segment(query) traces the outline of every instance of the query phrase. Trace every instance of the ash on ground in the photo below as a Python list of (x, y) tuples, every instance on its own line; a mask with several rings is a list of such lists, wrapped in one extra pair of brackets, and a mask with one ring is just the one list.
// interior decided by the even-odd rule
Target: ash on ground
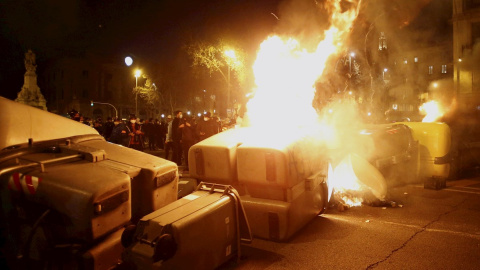
[(348, 202), (354, 201), (361, 202), (361, 205), (369, 206), (374, 207), (386, 207), (395, 208), (400, 206), (396, 201), (389, 200), (388, 198), (383, 199), (379, 199), (374, 196), (371, 192), (359, 191), (354, 191), (350, 190), (345, 192), (333, 192), (333, 195), (330, 201), (329, 208), (336, 209), (341, 212), (342, 212), (358, 205), (353, 205)]

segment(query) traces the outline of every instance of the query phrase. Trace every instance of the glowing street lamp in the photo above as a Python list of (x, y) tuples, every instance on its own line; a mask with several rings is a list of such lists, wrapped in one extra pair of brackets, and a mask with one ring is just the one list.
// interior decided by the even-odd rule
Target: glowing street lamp
[(141, 73), (141, 72), (138, 68), (135, 72), (136, 85), (135, 90), (136, 95), (135, 98), (135, 117), (138, 117), (138, 88), (137, 90), (138, 84), (138, 77), (140, 77)]
[(384, 68), (383, 73), (383, 80), (385, 80), (385, 73), (389, 70), (386, 68)]
[(129, 67), (132, 65), (133, 61), (133, 60), (130, 56), (126, 56), (128, 57), (125, 57), (125, 64)]

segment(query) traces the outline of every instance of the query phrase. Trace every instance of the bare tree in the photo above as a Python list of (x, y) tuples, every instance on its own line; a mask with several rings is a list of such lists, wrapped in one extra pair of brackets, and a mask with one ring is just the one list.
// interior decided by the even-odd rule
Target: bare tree
[(199, 42), (193, 42), (185, 47), (186, 51), (192, 60), (192, 66), (197, 74), (201, 74), (202, 70), (206, 70), (210, 76), (218, 74), (226, 84), (229, 91), (228, 95), (230, 95), (230, 90), (233, 96), (239, 96), (235, 89), (244, 88), (247, 76), (247, 72), (245, 64), (246, 58), (246, 54), (244, 50), (232, 42), (227, 42), (220, 40), (215, 43)]
[(159, 88), (157, 86), (153, 81), (148, 75), (143, 76), (146, 80), (144, 85), (135, 87), (133, 90), (134, 94), (138, 94), (141, 98), (145, 100), (147, 104), (154, 105), (161, 103), (163, 98)]

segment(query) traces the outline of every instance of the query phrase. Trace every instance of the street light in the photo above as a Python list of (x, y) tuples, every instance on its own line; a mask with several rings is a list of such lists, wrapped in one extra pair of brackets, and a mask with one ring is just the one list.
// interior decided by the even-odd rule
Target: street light
[(461, 84), (460, 77), (461, 72), (460, 71), (462, 60), (462, 58), (459, 58), (458, 61), (457, 68), (456, 72), (457, 70), (456, 81), (456, 91), (455, 96), (458, 96), (458, 94), (460, 91)]
[(110, 106), (114, 108), (115, 112), (115, 118), (118, 118), (118, 112), (115, 106), (109, 103), (97, 102), (91, 101), (91, 105), (93, 108), (93, 104), (109, 105)]
[(132, 65), (133, 61), (133, 60), (130, 56), (126, 56), (128, 57), (125, 57), (125, 63), (128, 67)]
[(349, 79), (349, 88), (352, 89), (352, 58), (356, 57), (355, 56), (355, 53), (353, 52), (352, 51), (349, 55), (349, 76), (350, 74)]
[[(227, 82), (227, 114), (230, 107), (230, 80), (231, 64), (227, 62), (228, 69)], [(226, 50), (224, 53), (229, 59), (235, 61), (236, 59), (236, 55), (234, 50)]]
[(206, 89), (204, 89), (203, 92), (203, 109), (206, 110), (206, 99), (205, 101), (206, 96), (205, 98), (206, 93)]
[(383, 73), (383, 79), (385, 82), (385, 73), (389, 70), (386, 68), (384, 68)]
[(135, 117), (138, 117), (138, 88), (137, 90), (138, 84), (138, 78), (141, 74), (141, 72), (138, 68), (135, 72), (136, 85), (135, 90), (136, 95), (135, 96)]

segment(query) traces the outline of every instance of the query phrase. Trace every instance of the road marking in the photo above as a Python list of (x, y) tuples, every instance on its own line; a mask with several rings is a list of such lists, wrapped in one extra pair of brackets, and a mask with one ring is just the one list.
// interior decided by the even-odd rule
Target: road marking
[(476, 194), (480, 195), (480, 189), (476, 189), (479, 191), (474, 192), (476, 191), (470, 191), (457, 189), (449, 187), (450, 188), (445, 188), (444, 190), (456, 192), (467, 193), (472, 194)]
[[(419, 230), (423, 230), (427, 232), (433, 232), (444, 233), (462, 236), (472, 238), (479, 240), (480, 240), (480, 231), (475, 233), (470, 233), (457, 231), (438, 229), (431, 229), (427, 227), (427, 228), (417, 225), (406, 224), (388, 221), (376, 220), (369, 219), (369, 223), (373, 224), (376, 222), (383, 224), (395, 225), (403, 227), (415, 229)], [(330, 214), (323, 214), (322, 216), (325, 218), (337, 220), (342, 221), (350, 222), (365, 223), (364, 219), (359, 221), (337, 216), (333, 216)]]
[[(465, 193), (476, 194), (480, 195), (480, 188), (471, 187), (457, 186), (448, 186), (448, 187), (441, 189), (438, 190), (443, 190), (457, 192)], [(422, 185), (412, 185), (413, 187), (420, 188), (424, 188), (424, 186)], [(461, 190), (463, 189), (470, 189), (468, 190)], [(474, 190), (475, 191), (470, 191), (470, 190)]]

